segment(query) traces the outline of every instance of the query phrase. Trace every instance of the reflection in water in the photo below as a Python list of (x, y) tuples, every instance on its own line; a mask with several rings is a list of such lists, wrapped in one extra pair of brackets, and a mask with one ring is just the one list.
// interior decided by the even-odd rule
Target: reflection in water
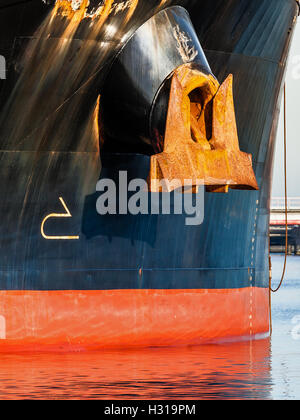
[[(292, 256), (288, 258), (287, 271), (283, 286), (278, 293), (272, 296), (273, 329), (271, 353), (271, 370), (273, 386), (272, 395), (273, 399), (300, 399), (300, 342), (299, 337), (293, 335), (293, 331), (299, 328), (300, 302), (300, 258)], [(281, 277), (283, 266), (283, 256), (272, 256), (272, 263), (273, 267), (274, 289), (278, 285)]]
[(83, 354), (2, 355), (0, 367), (0, 398), (64, 398), (133, 399), (186, 399), (269, 398), (271, 389), (270, 368), (270, 340), (264, 340), (251, 343), (239, 343), (227, 345), (216, 345), (174, 349), (151, 349), (136, 351), (120, 351)]
[[(287, 276), (282, 290), (273, 297), (273, 338), (259, 341), (192, 347), (136, 350), (126, 351), (105, 351), (97, 353), (0, 355), (0, 399), (32, 398), (56, 399), (154, 399), (300, 399), (300, 368), (299, 359), (300, 341), (293, 337), (292, 332), (296, 325), (292, 322), (300, 317), (300, 257), (289, 257)], [(283, 261), (281, 256), (273, 256), (273, 269), (274, 285), (280, 279)]]

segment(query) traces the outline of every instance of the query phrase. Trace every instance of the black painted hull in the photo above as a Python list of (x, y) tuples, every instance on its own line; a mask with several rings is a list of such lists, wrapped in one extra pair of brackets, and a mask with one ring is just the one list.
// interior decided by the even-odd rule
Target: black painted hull
[[(257, 321), (257, 331), (247, 325), (236, 334), (224, 331), (222, 337), (268, 333), (268, 297), (269, 277), (268, 254), (269, 204), (275, 136), (280, 99), (287, 56), (298, 7), (294, 0), (253, 0), (205, 1), (168, 2), (183, 5), (188, 9), (211, 68), (221, 82), (230, 72), (235, 76), (234, 92), (241, 151), (252, 153), (259, 191), (231, 191), (227, 194), (205, 194), (205, 216), (203, 224), (189, 227), (185, 225), (185, 216), (99, 216), (96, 212), (96, 198), (95, 187), (99, 177), (116, 176), (117, 170), (128, 170), (132, 177), (147, 178), (150, 157), (136, 154), (110, 154), (102, 157), (102, 170), (97, 142), (83, 134), (83, 121), (92, 116), (93, 107), (104, 80), (101, 73), (77, 92), (83, 80), (71, 86), (73, 96), (70, 102), (63, 97), (55, 103), (49, 98), (50, 117), (44, 127), (42, 118), (38, 119), (37, 130), (29, 130), (22, 140), (9, 136), (5, 130), (1, 136), (0, 169), (2, 182), (0, 188), (0, 239), (1, 243), (0, 288), (3, 292), (24, 291), (64, 291), (181, 290), (246, 290), (260, 289), (264, 297), (259, 302), (264, 305), (262, 319)], [(17, 68), (19, 50), (28, 42), (23, 36), (31, 36), (48, 13), (47, 7), (36, 0), (13, 7), (0, 8), (1, 35), (0, 54), (10, 57), (8, 64), (9, 79), (3, 83), (1, 106), (3, 110), (16, 80), (13, 68)], [(80, 238), (75, 240), (48, 240), (41, 235), (41, 225), (44, 218), (51, 213), (64, 213), (59, 197), (63, 198), (73, 218), (49, 220), (45, 226), (47, 236), (70, 235)], [(125, 29), (129, 35), (154, 12), (156, 2), (147, 2), (147, 11), (143, 15), (141, 6), (132, 26)], [(35, 127), (36, 116), (32, 115), (28, 127)], [(111, 56), (107, 55), (104, 64), (103, 75)], [(94, 69), (88, 69), (88, 76), (93, 75)], [(232, 317), (239, 316), (232, 307)], [(81, 104), (85, 108), (84, 113), (77, 107)], [(41, 116), (47, 113), (42, 105)], [(19, 108), (26, 110), (26, 102)]]

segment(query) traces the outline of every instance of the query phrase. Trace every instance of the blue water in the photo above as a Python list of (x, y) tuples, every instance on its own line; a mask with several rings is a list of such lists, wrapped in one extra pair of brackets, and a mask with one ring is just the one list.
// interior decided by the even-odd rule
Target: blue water
[[(300, 399), (300, 257), (288, 257), (286, 277), (282, 287), (278, 293), (272, 295), (272, 301), (273, 331), (271, 342), (271, 353), (270, 357), (271, 367), (270, 371), (272, 383), (270, 398), (279, 399)], [(273, 275), (273, 288), (276, 288), (280, 280), (284, 261), (282, 256), (272, 255)]]
[[(119, 351), (84, 354), (50, 354), (4, 355), (0, 356), (0, 399), (7, 399), (184, 399), (300, 399), (300, 257), (289, 257), (286, 280), (280, 292), (273, 296), (273, 338), (254, 342), (238, 343), (174, 349), (153, 349), (134, 351)], [(283, 262), (283, 256), (273, 256), (274, 288), (280, 279)]]

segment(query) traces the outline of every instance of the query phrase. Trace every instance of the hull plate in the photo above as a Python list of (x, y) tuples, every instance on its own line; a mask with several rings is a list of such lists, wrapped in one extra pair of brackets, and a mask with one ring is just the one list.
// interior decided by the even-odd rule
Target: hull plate
[(235, 339), (261, 337), (269, 334), (269, 289), (251, 288), (219, 290), (206, 289), (200, 290), (124, 290), (100, 291), (0, 291), (0, 352), (39, 351), (82, 351), (115, 348), (157, 347), (166, 346), (196, 345), (214, 342), (231, 341)]

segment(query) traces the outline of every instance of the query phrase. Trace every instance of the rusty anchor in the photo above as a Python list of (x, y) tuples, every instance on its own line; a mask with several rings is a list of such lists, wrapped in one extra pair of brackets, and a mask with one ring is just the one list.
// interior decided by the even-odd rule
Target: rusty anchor
[(177, 189), (176, 181), (180, 185), (190, 186), (194, 190), (201, 185), (205, 185), (208, 192), (220, 192), (227, 193), (229, 188), (236, 189), (259, 190), (252, 166), (252, 155), (240, 151), (233, 98), (233, 76), (229, 75), (221, 86), (215, 78), (187, 65), (178, 67), (172, 77), (167, 117), (163, 152), (152, 156), (148, 181), (150, 191), (155, 192), (166, 191), (170, 192)]

